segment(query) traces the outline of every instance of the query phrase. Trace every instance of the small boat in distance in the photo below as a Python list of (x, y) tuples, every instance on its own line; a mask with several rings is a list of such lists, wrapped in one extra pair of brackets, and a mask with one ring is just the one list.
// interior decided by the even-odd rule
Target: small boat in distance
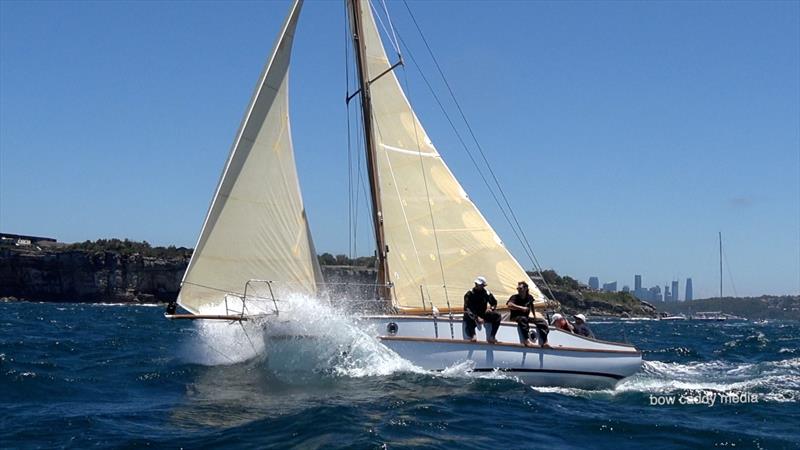
[(715, 311), (711, 312), (699, 312), (695, 313), (691, 316), (691, 320), (702, 321), (723, 321), (727, 320), (727, 316), (719, 311)]
[(676, 315), (667, 315), (659, 317), (659, 320), (664, 321), (680, 321), (687, 320), (686, 316), (682, 314), (678, 314)]
[[(357, 85), (347, 100), (359, 99), (376, 253), (377, 281), (360, 299), (348, 294), (336, 301), (367, 305), (357, 323), (387, 347), (420, 368), (438, 372), (467, 361), (476, 372), (502, 371), (531, 384), (608, 388), (641, 369), (642, 353), (631, 344), (601, 341), (551, 328), (547, 348), (523, 346), (515, 323), (503, 322), (497, 332), (498, 344), (485, 343), (489, 324), (477, 333), (478, 343), (466, 338), (461, 318), (463, 296), (477, 274), (486, 278), (502, 309), (519, 282), (526, 282), (540, 312), (551, 303), (509, 251), (450, 170), (428, 136), (403, 91), (395, 71), (403, 69), (403, 60), (389, 61), (377, 24), (383, 22), (368, 0), (347, 0)], [(291, 318), (292, 299), (331, 299), (336, 287), (323, 281), (300, 191), (289, 124), (288, 73), (295, 30), (303, 1), (295, 0), (262, 73), (231, 150), (181, 286), (177, 303), (190, 314), (167, 313), (169, 319), (223, 320), (234, 323), (253, 320), (264, 324), (266, 340), (273, 325)]]

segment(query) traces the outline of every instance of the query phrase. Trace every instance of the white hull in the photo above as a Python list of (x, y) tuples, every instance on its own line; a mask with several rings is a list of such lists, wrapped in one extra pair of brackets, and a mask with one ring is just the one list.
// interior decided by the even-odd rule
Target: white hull
[(376, 330), (383, 344), (414, 364), (428, 370), (439, 371), (467, 361), (474, 365), (474, 371), (488, 372), (497, 370), (516, 377), (528, 384), (543, 386), (562, 386), (588, 388), (612, 388), (621, 380), (637, 372), (642, 365), (641, 353), (631, 345), (607, 342), (591, 339), (554, 329), (550, 330), (548, 342), (552, 348), (529, 348), (521, 345), (516, 324), (504, 321), (496, 336), (499, 342), (495, 344), (485, 343), (485, 329), (478, 331), (478, 342), (470, 342), (464, 339), (461, 319), (454, 316), (452, 324), (448, 318), (440, 318), (435, 321), (431, 317), (417, 316), (370, 316), (363, 319)]

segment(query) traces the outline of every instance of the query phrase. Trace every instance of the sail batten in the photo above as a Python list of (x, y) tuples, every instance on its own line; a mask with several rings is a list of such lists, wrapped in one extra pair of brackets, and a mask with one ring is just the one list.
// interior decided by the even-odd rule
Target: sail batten
[(432, 143), (410, 105), (383, 47), (369, 0), (357, 0), (360, 4), (367, 69), (369, 77), (374, 139), (376, 143), (378, 177), (380, 189), (384, 237), (389, 250), (386, 257), (389, 276), (393, 284), (392, 293), (394, 306), (401, 312), (430, 311), (434, 305), (440, 310), (461, 310), (463, 292), (471, 287), (473, 278), (481, 274), (488, 279), (490, 288), (500, 301), (514, 293), (518, 281), (529, 283), (531, 293), (541, 305), (545, 298), (521, 266), (505, 247), (499, 237), (466, 193)]
[(292, 44), (302, 0), (296, 0), (292, 7), (259, 80), (235, 139), (183, 281), (178, 303), (194, 314), (213, 309), (224, 302), (224, 293), (242, 294), (247, 282), (252, 279), (271, 280), (288, 291), (309, 294), (316, 293), (316, 283), (321, 280), (303, 204), (295, 165), (288, 109), (288, 75)]

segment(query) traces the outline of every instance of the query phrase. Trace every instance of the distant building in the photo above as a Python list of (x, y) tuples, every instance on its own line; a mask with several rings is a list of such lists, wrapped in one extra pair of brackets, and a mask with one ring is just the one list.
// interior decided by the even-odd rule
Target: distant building
[(630, 291), (630, 287), (627, 285), (623, 285), (622, 292), (627, 293), (631, 292)]
[(643, 300), (650, 301), (650, 294), (648, 290), (642, 288), (642, 275), (635, 275), (634, 289), (633, 294), (637, 299)]
[(687, 278), (686, 280), (685, 295), (684, 301), (689, 301), (693, 300), (693, 295), (692, 278)]
[(655, 286), (653, 287), (652, 287), (647, 291), (649, 295), (647, 300), (650, 301), (662, 301), (663, 299), (660, 286)]
[(672, 296), (672, 301), (677, 302), (679, 301), (679, 282), (680, 281), (676, 280), (672, 282), (672, 290), (671, 288)]
[(34, 244), (38, 245), (42, 243), (53, 243), (57, 242), (55, 238), (44, 237), (25, 235), (21, 235), (6, 233), (0, 233), (0, 242), (4, 243), (13, 244), (17, 246), (29, 246)]
[(588, 283), (590, 288), (597, 290), (599, 289), (599, 281), (598, 277), (592, 276), (591, 278), (590, 276)]
[(667, 285), (665, 285), (664, 288), (664, 302), (671, 302), (672, 300), (672, 295), (670, 289), (671, 288)]
[(617, 283), (615, 280), (614, 282), (606, 283), (603, 284), (603, 291), (610, 292), (616, 292), (617, 290)]

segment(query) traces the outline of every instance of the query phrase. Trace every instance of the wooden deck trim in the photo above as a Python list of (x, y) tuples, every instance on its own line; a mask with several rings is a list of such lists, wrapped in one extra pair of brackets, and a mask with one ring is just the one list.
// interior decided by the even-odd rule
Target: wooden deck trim
[(172, 314), (174, 315), (165, 314), (165, 318), (172, 320), (213, 320), (236, 321), (246, 321), (250, 320), (249, 316), (235, 315), (206, 315), (184, 314)]

